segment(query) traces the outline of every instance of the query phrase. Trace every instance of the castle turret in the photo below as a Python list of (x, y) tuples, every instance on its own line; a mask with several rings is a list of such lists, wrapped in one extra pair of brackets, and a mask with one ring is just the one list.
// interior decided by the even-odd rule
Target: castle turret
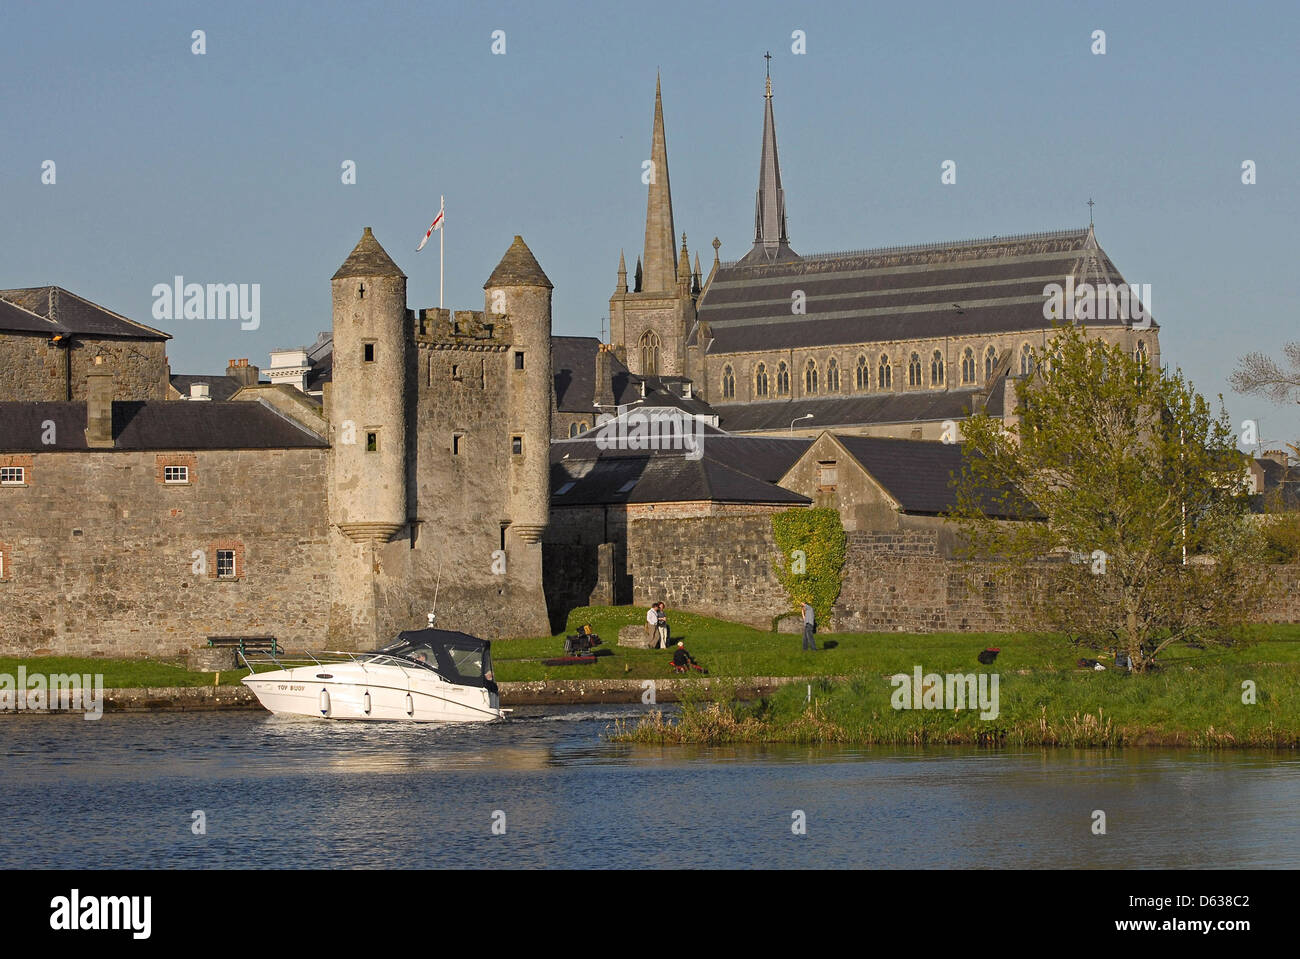
[(552, 406), (551, 311), (552, 284), (521, 237), (517, 235), (484, 287), (487, 314), (506, 314), (514, 334), (506, 364), (509, 389), (510, 472), (507, 534), (536, 549), (549, 516), (549, 450)]
[(332, 278), (333, 330), (333, 373), (329, 405), (332, 458), (329, 496), (330, 521), (353, 542), (383, 544), (407, 525), (406, 417), (405, 408), (408, 331), (406, 303), (406, 278), (367, 227), (357, 245)]

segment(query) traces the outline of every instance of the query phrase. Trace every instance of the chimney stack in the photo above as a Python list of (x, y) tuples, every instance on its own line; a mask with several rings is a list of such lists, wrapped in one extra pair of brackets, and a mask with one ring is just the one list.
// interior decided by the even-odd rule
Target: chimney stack
[(114, 390), (113, 375), (103, 364), (103, 356), (96, 356), (91, 372), (87, 376), (87, 425), (86, 432), (87, 446), (92, 449), (105, 449), (114, 447), (113, 426), (113, 400)]
[(226, 371), (226, 375), (236, 380), (241, 387), (255, 385), (259, 382), (260, 370), (258, 366), (250, 365), (247, 358), (230, 360)]
[(193, 401), (206, 401), (210, 400), (210, 388), (208, 384), (204, 383), (192, 383), (189, 399)]
[(601, 409), (607, 411), (613, 408), (615, 404), (615, 399), (612, 384), (612, 368), (610, 360), (613, 347), (609, 344), (599, 343), (596, 357), (594, 403)]

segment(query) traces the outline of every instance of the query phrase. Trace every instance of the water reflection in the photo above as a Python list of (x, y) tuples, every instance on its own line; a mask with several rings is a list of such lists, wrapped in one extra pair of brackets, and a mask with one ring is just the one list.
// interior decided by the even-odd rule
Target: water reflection
[[(1152, 750), (980, 750), (958, 747), (813, 747), (809, 746), (665, 747), (611, 743), (604, 737), (616, 719), (638, 716), (642, 706), (522, 709), (504, 724), (443, 727), (282, 719), (259, 713), (113, 715), (93, 724), (54, 715), (0, 721), (0, 866), (56, 866), (71, 857), (90, 866), (187, 867), (614, 866), (618, 867), (819, 866), (998, 868), (1300, 867), (1300, 826), (1291, 812), (1300, 789), (1300, 759), (1289, 753)], [(206, 810), (210, 832), (197, 838), (188, 830), (193, 809)], [(808, 834), (796, 837), (789, 829), (794, 809), (807, 815)], [(491, 835), (492, 811), (506, 811), (508, 834)], [(1092, 812), (1106, 811), (1107, 835), (1092, 834)]]

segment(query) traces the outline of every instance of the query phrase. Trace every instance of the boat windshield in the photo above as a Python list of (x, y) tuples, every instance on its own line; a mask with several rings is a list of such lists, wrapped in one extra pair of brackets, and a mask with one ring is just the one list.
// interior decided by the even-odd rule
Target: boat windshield
[(373, 655), (408, 660), (437, 672), (453, 683), (495, 689), (490, 653), (490, 643), (467, 634), (450, 631), (430, 629), (402, 633), (394, 643), (375, 651)]

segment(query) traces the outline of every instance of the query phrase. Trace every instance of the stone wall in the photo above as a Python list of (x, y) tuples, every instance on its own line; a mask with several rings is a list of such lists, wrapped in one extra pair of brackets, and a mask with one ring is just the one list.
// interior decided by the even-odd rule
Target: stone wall
[[(289, 647), (321, 646), (326, 635), (329, 579), (325, 501), (325, 449), (260, 451), (200, 451), (188, 454), (195, 468), (189, 485), (165, 485), (158, 480), (159, 453), (118, 451), (34, 454), (27, 487), (0, 487), (0, 542), (5, 543), (5, 579), (0, 584), (0, 655), (54, 654), (172, 657), (204, 643), (208, 635), (273, 635)], [(216, 578), (215, 549), (236, 550), (236, 578)]]
[(68, 388), (69, 364), (71, 368), (72, 401), (86, 400), (86, 377), (97, 354), (105, 359), (100, 369), (114, 374), (114, 399), (122, 402), (166, 399), (168, 372), (164, 341), (156, 340), (73, 337), (69, 349), (51, 345), (49, 335), (41, 333), (0, 332), (0, 401), (65, 401), (69, 399)]

